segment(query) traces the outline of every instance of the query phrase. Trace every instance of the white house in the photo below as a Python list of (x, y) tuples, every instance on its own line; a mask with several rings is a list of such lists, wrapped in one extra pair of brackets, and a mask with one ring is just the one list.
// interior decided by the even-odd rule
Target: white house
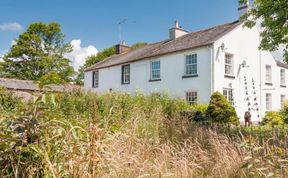
[[(84, 89), (99, 92), (99, 93), (109, 91), (127, 92), (134, 95), (137, 90), (139, 90), (146, 94), (166, 91), (172, 96), (184, 98), (191, 104), (198, 103), (209, 103), (211, 94), (216, 91), (222, 92), (235, 108), (242, 122), (245, 111), (250, 110), (252, 115), (252, 122), (259, 122), (264, 115), (266, 111), (275, 110), (279, 110), (284, 101), (288, 95), (287, 83), (288, 65), (274, 59), (270, 52), (262, 51), (258, 49), (260, 41), (260, 36), (257, 27), (251, 29), (243, 28), (243, 24), (240, 20), (230, 23), (195, 32), (189, 33), (181, 28), (176, 21), (174, 27), (169, 30), (170, 38), (167, 40), (150, 44), (134, 50), (130, 50), (129, 46), (121, 45), (116, 45), (116, 54), (90, 67), (85, 70), (85, 80)], [(238, 8), (240, 15), (247, 10), (247, 6)]]

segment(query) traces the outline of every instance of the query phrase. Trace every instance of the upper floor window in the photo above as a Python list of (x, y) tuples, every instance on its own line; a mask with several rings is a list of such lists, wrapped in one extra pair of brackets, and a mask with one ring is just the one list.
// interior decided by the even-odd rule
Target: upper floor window
[(151, 75), (150, 73), (151, 77), (149, 78), (152, 80), (155, 80), (160, 79), (161, 75), (160, 77), (160, 61), (151, 61), (150, 66)]
[(232, 106), (234, 105), (233, 96), (233, 89), (223, 89), (223, 94), (224, 96), (229, 102)]
[(225, 56), (225, 75), (233, 76), (234, 75), (233, 71), (234, 73), (233, 68), (233, 55), (229, 54), (226, 53)]
[(92, 87), (94, 88), (98, 88), (99, 86), (99, 71), (93, 71), (92, 74)]
[(197, 73), (197, 54), (190, 54), (192, 55), (187, 55), (185, 61), (185, 75), (196, 75)]
[(198, 93), (194, 91), (188, 91), (190, 92), (186, 92), (186, 101), (190, 104), (192, 105), (197, 104), (198, 97)]
[(280, 95), (280, 101), (281, 107), (283, 107), (286, 99), (286, 95)]
[(272, 69), (270, 65), (266, 65), (266, 74), (265, 72), (266, 76), (266, 81), (265, 79), (266, 83), (271, 84), (272, 82)]
[(266, 110), (269, 111), (272, 109), (272, 94), (270, 93), (266, 93)]
[(286, 80), (285, 75), (285, 70), (284, 69), (280, 69), (280, 84), (281, 86), (285, 86), (286, 85), (286, 81), (284, 80)]
[(122, 66), (122, 84), (129, 84), (130, 82), (130, 64)]

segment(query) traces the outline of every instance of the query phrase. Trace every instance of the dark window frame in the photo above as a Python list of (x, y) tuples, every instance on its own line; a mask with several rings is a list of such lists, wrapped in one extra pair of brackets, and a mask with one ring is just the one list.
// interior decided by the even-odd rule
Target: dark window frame
[[(130, 64), (126, 64), (128, 65), (122, 65), (121, 68), (121, 84), (124, 85), (130, 84), (131, 79), (131, 75)], [(130, 80), (126, 81), (125, 75), (127, 74), (124, 73), (127, 66), (128, 67), (128, 71), (129, 73), (128, 74), (129, 78), (128, 79)]]
[[(93, 71), (92, 74), (92, 88), (98, 88), (99, 86), (99, 71)], [(97, 80), (95, 80), (95, 74), (97, 74)]]

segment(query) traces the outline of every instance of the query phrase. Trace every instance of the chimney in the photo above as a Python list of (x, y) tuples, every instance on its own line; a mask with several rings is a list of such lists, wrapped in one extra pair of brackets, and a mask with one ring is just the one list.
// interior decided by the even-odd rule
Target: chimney
[(121, 42), (121, 43), (116, 45), (115, 47), (116, 51), (116, 54), (120, 54), (130, 51), (130, 47), (125, 44), (125, 42)]
[(239, 15), (239, 19), (241, 19), (241, 17), (247, 13), (250, 7), (249, 1), (251, 0), (244, 0), (244, 2), (240, 3), (239, 4), (238, 11)]
[(188, 34), (188, 32), (184, 30), (184, 29), (179, 26), (179, 23), (176, 19), (174, 27), (170, 29), (169, 30), (169, 35), (171, 40), (177, 39), (177, 38), (182, 36)]

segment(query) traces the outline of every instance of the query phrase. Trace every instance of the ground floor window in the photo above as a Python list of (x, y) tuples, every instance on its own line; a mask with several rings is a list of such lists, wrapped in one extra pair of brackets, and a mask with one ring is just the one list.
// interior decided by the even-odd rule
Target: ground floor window
[(266, 93), (266, 110), (268, 111), (272, 110), (272, 94), (270, 93)]
[(285, 95), (281, 95), (280, 97), (280, 101), (281, 107), (284, 107), (285, 99), (286, 101), (286, 96)]
[(234, 104), (233, 93), (233, 89), (229, 88), (231, 89), (225, 88), (223, 90), (223, 94), (224, 96), (229, 102), (233, 107)]
[(194, 91), (189, 91), (187, 92), (186, 93), (186, 101), (190, 104), (192, 105), (197, 104), (198, 97), (198, 93)]

